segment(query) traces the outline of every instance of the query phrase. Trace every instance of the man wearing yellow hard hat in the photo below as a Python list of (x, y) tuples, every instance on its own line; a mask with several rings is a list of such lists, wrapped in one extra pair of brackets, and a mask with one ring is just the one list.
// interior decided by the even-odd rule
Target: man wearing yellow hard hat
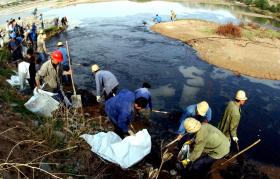
[(95, 74), (96, 88), (96, 97), (98, 102), (101, 102), (101, 97), (104, 95), (106, 101), (112, 97), (116, 95), (119, 83), (117, 79), (114, 74), (113, 74), (109, 71), (105, 70), (101, 70), (99, 66), (97, 64), (93, 64), (91, 68), (92, 72)]
[(201, 123), (197, 120), (193, 118), (187, 118), (184, 122), (184, 128), (188, 134), (194, 134), (194, 141), (191, 145), (192, 150), (191, 151), (189, 157), (181, 161), (184, 167), (189, 166), (186, 178), (190, 177), (191, 178), (198, 178), (205, 177), (205, 175), (215, 160), (220, 159), (229, 153), (230, 149), (230, 143), (226, 136), (218, 129), (210, 124), (206, 123)]
[(179, 128), (177, 132), (178, 136), (177, 139), (180, 140), (183, 136), (185, 134), (184, 123), (187, 118), (192, 117), (200, 121), (201, 122), (209, 122), (211, 119), (212, 115), (212, 111), (211, 109), (206, 101), (203, 101), (197, 104), (194, 104), (187, 107), (184, 112), (180, 119), (180, 124)]
[(248, 98), (247, 99), (245, 91), (241, 90), (238, 90), (235, 97), (235, 100), (229, 102), (226, 109), (225, 110), (223, 117), (218, 126), (218, 127), (225, 135), (230, 141), (231, 137), (236, 143), (238, 142), (237, 131), (237, 130), (241, 116), (241, 106), (243, 106)]

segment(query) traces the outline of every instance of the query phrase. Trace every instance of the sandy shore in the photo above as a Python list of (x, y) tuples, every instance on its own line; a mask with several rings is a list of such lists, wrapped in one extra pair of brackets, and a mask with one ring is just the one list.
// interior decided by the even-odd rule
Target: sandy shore
[[(233, 72), (264, 79), (280, 80), (280, 40), (277, 39), (254, 37), (254, 39), (243, 37), (239, 39), (232, 39), (217, 35), (214, 33), (218, 26), (217, 24), (210, 22), (194, 20), (183, 20), (172, 22), (162, 23), (152, 26), (152, 30), (166, 36), (183, 41), (196, 49), (201, 59), (206, 61), (211, 64), (233, 71)], [(265, 29), (260, 29), (255, 33), (262, 34), (267, 33)], [(248, 28), (246, 32), (250, 32)], [(253, 32), (257, 31), (252, 29)]]

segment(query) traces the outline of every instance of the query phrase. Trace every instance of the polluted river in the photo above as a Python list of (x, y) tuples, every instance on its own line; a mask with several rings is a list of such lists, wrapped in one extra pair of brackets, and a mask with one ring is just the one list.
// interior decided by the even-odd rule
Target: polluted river
[[(225, 23), (229, 22), (238, 23), (242, 20), (251, 18), (240, 18), (225, 8), (210, 9), (206, 6), (191, 6), (186, 3), (162, 2), (157, 1), (141, 3), (126, 1), (110, 2), (74, 5), (61, 8), (44, 10), (45, 17), (67, 16), (70, 26), (67, 31), (49, 40), (47, 46), (49, 50), (54, 50), (56, 44), (59, 40), (68, 41), (74, 70), (74, 80), (79, 89), (85, 89), (91, 92), (95, 90), (95, 81), (90, 69), (91, 64), (98, 63), (102, 68), (113, 72), (120, 82), (119, 89), (126, 89), (134, 90), (140, 87), (144, 81), (152, 85), (151, 93), (154, 109), (171, 112), (176, 111), (182, 111), (187, 106), (204, 100), (208, 102), (213, 111), (211, 124), (216, 126), (221, 118), (227, 102), (232, 99), (239, 88), (245, 90), (248, 96), (248, 100), (242, 110), (242, 115), (238, 131), (240, 142), (240, 148), (244, 148), (260, 138), (263, 142), (245, 154), (251, 158), (257, 161), (279, 165), (280, 157), (279, 151), (280, 125), (279, 119), (280, 113), (280, 81), (264, 80), (241, 75), (237, 75), (232, 72), (216, 67), (201, 60), (194, 49), (182, 42), (165, 37), (150, 30), (150, 26), (153, 25), (152, 18), (157, 14), (161, 15), (164, 21), (169, 21), (170, 10), (174, 10), (179, 18), (184, 18), (208, 20), (220, 23)], [(178, 121), (170, 120), (167, 115), (152, 114), (155, 131), (150, 132), (155, 140), (172, 140), (178, 127)], [(260, 24), (268, 27), (273, 24)], [(145, 27), (143, 21), (148, 22)]]

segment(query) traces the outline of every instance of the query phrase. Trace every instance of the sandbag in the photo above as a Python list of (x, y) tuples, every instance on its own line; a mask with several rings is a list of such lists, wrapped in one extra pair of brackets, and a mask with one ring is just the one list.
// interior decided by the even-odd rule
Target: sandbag
[(128, 168), (143, 159), (146, 155), (150, 153), (151, 149), (151, 137), (148, 132), (147, 129), (143, 129), (143, 130), (136, 133), (135, 135), (126, 137), (122, 140), (116, 133), (110, 131), (106, 133), (102, 132), (95, 135), (84, 134), (80, 137), (86, 140), (87, 143), (92, 147), (91, 150), (103, 158), (111, 162), (115, 163), (119, 165), (123, 168)]
[(52, 116), (52, 112), (58, 109), (59, 107), (59, 102), (52, 98), (51, 96), (56, 95), (55, 93), (52, 93), (41, 90), (41, 92), (40, 93), (36, 92), (36, 87), (34, 90), (34, 94), (24, 105), (28, 110), (32, 112), (46, 117), (50, 117)]
[(29, 69), (30, 63), (23, 61), (24, 62), (20, 62), (18, 65), (18, 73), (19, 77), (20, 89), (23, 89), (25, 84), (26, 79), (29, 79), (30, 78)]

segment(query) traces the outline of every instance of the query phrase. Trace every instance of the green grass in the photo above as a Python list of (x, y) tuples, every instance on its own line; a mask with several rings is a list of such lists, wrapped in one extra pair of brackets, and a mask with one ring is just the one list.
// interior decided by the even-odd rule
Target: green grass
[(242, 36), (247, 38), (251, 40), (255, 40), (253, 39), (257, 37), (259, 38), (263, 38), (276, 39), (280, 39), (280, 32), (274, 30), (268, 29), (263, 30), (257, 29), (252, 29), (242, 28)]

